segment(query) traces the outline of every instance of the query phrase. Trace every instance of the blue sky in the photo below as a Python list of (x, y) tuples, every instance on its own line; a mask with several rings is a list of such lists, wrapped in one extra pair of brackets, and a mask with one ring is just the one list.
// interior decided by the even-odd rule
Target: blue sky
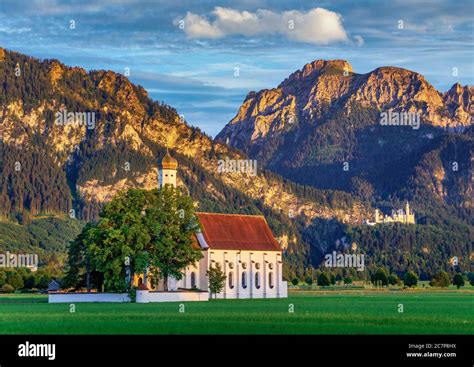
[[(56, 58), (68, 65), (94, 69), (109, 69), (123, 73), (129, 67), (131, 80), (146, 87), (152, 98), (172, 105), (192, 125), (197, 126), (214, 137), (234, 115), (249, 91), (275, 87), (292, 72), (314, 59), (344, 59), (350, 62), (355, 72), (365, 73), (379, 66), (399, 66), (422, 73), (439, 91), (445, 91), (456, 83), (474, 85), (474, 1), (435, 0), (431, 1), (407, 0), (377, 1), (294, 1), (286, 0), (198, 1), (180, 0), (162, 1), (140, 0), (0, 0), (0, 46), (42, 58)], [(458, 76), (453, 75), (453, 68), (457, 68)]]

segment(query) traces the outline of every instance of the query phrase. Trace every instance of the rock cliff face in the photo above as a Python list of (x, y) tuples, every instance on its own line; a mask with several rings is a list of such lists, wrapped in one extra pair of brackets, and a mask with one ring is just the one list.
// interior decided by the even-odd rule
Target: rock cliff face
[[(474, 109), (473, 104), (474, 88), (455, 84), (447, 93), (439, 93), (421, 74), (397, 67), (380, 67), (366, 74), (356, 74), (349, 63), (343, 60), (318, 60), (307, 64), (300, 70), (293, 73), (276, 88), (249, 93), (237, 114), (215, 138), (239, 149), (260, 161), (262, 165), (291, 180), (321, 188), (352, 190), (354, 178), (367, 179), (379, 195), (389, 196), (405, 188), (410, 176), (416, 175), (426, 153), (437, 149), (438, 159), (445, 168), (429, 173), (431, 180), (438, 183), (435, 187), (430, 185), (433, 194), (449, 202), (461, 200), (465, 206), (472, 207), (472, 200), (465, 193), (470, 192), (472, 168), (468, 160), (472, 157), (472, 139), (468, 138), (468, 130), (473, 124)], [(408, 126), (382, 126), (382, 113), (388, 111), (411, 114), (414, 118), (418, 118), (422, 127)], [(454, 134), (460, 143), (453, 142), (453, 147), (444, 152), (439, 149), (441, 142), (450, 134)], [(453, 170), (446, 167), (456, 160), (463, 160), (462, 169), (453, 176)], [(439, 180), (439, 172), (445, 172), (445, 179)], [(465, 156), (456, 155), (457, 150), (466, 152)]]
[(471, 107), (473, 96), (473, 87), (462, 87), (457, 83), (447, 92), (443, 94), (437, 91), (422, 75), (405, 69), (394, 67), (382, 67), (366, 74), (355, 74), (350, 64), (342, 60), (317, 60), (304, 66), (301, 70), (294, 72), (276, 88), (249, 93), (237, 114), (216, 138), (245, 151), (250, 151), (251, 146), (293, 129), (304, 121), (316, 124), (336, 110), (341, 110), (349, 116), (353, 107), (374, 108), (380, 111), (392, 110), (403, 112), (419, 113), (422, 121), (433, 126), (463, 129), (471, 125), (474, 112)]

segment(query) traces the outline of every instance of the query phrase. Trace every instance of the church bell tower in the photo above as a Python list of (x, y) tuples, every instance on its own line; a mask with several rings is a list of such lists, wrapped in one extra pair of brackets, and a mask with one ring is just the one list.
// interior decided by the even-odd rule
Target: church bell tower
[(167, 149), (166, 153), (159, 163), (159, 172), (158, 176), (159, 182), (159, 188), (163, 188), (166, 185), (171, 185), (176, 188), (176, 176), (178, 165), (177, 160), (171, 156), (168, 149)]

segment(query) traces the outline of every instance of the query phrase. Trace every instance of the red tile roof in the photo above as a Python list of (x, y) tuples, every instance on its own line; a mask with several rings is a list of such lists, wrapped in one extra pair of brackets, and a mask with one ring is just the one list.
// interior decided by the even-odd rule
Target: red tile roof
[(262, 216), (229, 214), (207, 213), (196, 213), (200, 222), (203, 236), (210, 249), (233, 250), (268, 251), (281, 251), (281, 247), (275, 239), (264, 217)]

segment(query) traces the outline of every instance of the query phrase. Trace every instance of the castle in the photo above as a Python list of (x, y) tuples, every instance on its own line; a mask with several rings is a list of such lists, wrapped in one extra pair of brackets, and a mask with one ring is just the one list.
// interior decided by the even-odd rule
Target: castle
[(414, 212), (410, 208), (408, 201), (407, 201), (405, 206), (405, 210), (399, 209), (398, 211), (392, 210), (392, 215), (382, 215), (379, 209), (375, 209), (374, 222), (372, 222), (369, 220), (366, 221), (365, 224), (370, 225), (393, 223), (414, 224), (416, 223), (415, 216)]

